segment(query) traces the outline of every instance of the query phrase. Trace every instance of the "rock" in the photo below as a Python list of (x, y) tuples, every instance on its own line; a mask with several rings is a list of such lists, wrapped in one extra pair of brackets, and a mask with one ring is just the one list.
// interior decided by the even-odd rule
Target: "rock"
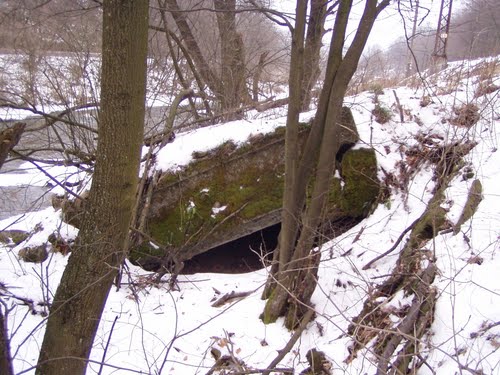
[(343, 179), (344, 183), (341, 196), (338, 200), (341, 210), (350, 217), (357, 218), (366, 217), (372, 213), (380, 191), (380, 183), (377, 176), (377, 163), (374, 149), (362, 148), (350, 150), (345, 154), (342, 160), (340, 173)]
[(340, 146), (349, 145), (351, 146), (355, 144), (360, 140), (359, 135), (351, 109), (347, 107), (342, 107), (341, 120), (340, 136), (341, 142)]
[(47, 259), (48, 257), (47, 244), (45, 243), (35, 247), (28, 247), (21, 249), (18, 253), (19, 258), (26, 262), (33, 263), (41, 263)]
[(0, 242), (5, 243), (3, 244), (8, 244), (10, 240), (16, 245), (17, 245), (24, 241), (29, 237), (29, 233), (21, 230), (6, 230), (0, 232)]

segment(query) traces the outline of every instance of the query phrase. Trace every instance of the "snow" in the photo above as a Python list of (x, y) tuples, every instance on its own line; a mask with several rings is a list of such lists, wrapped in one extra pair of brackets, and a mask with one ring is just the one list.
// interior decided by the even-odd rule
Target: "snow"
[[(474, 178), (480, 179), (483, 187), (483, 199), (475, 215), (463, 225), (460, 232), (440, 234), (425, 246), (435, 254), (439, 273), (433, 285), (439, 296), (432, 325), (421, 345), (421, 354), (427, 363), (419, 369), (419, 374), (448, 374), (481, 371), (485, 374), (500, 374), (500, 325), (486, 329), (488, 325), (500, 321), (500, 303), (499, 208), (500, 158), (498, 150), (500, 113), (498, 91), (474, 100), (481, 110), (481, 120), (471, 128), (453, 127), (448, 121), (453, 115), (453, 106), (470, 102), (479, 83), (476, 75), (465, 74), (484, 60), (452, 64), (448, 70), (428, 79), (433, 86), (393, 88), (405, 110), (405, 123), (399, 122), (399, 113), (394, 108), (392, 121), (380, 125), (371, 116), (374, 94), (367, 92), (346, 99), (346, 104), (352, 107), (363, 145), (375, 147), (379, 165), (379, 178), (385, 177), (382, 169), (395, 174), (406, 149), (417, 143), (415, 137), (422, 134), (440, 137), (447, 143), (469, 139), (479, 143), (464, 159), (474, 173), (473, 179), (463, 179), (460, 172), (445, 191), (449, 222), (456, 224)], [(149, 273), (129, 264), (130, 272), (122, 289), (110, 292), (93, 348), (88, 374), (96, 374), (105, 355), (103, 374), (138, 372), (156, 374), (205, 374), (214, 363), (209, 350), (215, 346), (225, 354), (230, 353), (254, 368), (265, 369), (291, 337), (280, 318), (275, 324), (264, 325), (259, 318), (265, 303), (260, 298), (267, 276), (267, 269), (240, 275), (206, 274), (179, 276), (180, 290), (169, 290), (166, 284), (155, 286), (147, 283)], [(373, 268), (363, 271), (362, 267), (373, 258), (389, 249), (404, 230), (423, 213), (434, 187), (432, 165), (425, 163), (420, 165), (410, 179), (407, 193), (393, 189), (389, 202), (379, 205), (371, 216), (344, 234), (323, 245), (318, 286), (312, 298), (317, 314), (293, 349), (280, 363), (280, 367), (294, 367), (298, 373), (306, 367), (305, 353), (313, 347), (323, 351), (331, 362), (333, 373), (372, 374), (376, 373), (375, 356), (369, 347), (350, 363), (345, 363), (351, 341), (346, 329), (350, 322), (361, 310), (363, 302), (377, 284), (382, 282), (392, 271), (403, 241), (395, 251), (378, 261)], [(64, 238), (71, 239), (77, 235), (76, 229), (60, 221), (59, 214), (53, 207), (0, 221), (0, 228), (31, 230), (39, 228), (25, 243), (18, 246), (0, 245), (0, 286), (7, 286), (8, 293), (1, 289), (3, 302), (14, 309), (9, 313), (8, 325), (16, 373), (33, 373), (43, 335), (46, 307), (37, 303), (51, 299), (66, 264), (66, 257), (54, 252), (42, 265), (23, 263), (16, 255), (21, 247), (43, 243), (49, 234), (57, 230)], [(252, 113), (245, 119), (178, 134), (174, 142), (166, 145), (157, 155), (157, 168), (164, 170), (180, 168), (191, 160), (193, 151), (206, 151), (228, 140), (241, 144), (252, 134), (265, 133), (285, 124), (285, 112), (271, 115)], [(47, 184), (47, 179), (37, 170), (22, 166), (19, 173), (0, 174), (0, 186), (15, 186), (27, 184)], [(247, 297), (220, 307), (211, 307), (215, 300), (232, 291), (252, 293)], [(411, 299), (400, 293), (383, 303), (385, 309), (410, 305)], [(381, 105), (391, 109), (396, 101), (391, 88), (378, 98)], [(27, 306), (9, 294), (34, 300), (36, 314), (30, 314)], [(431, 91), (440, 92), (426, 108), (419, 105), (422, 97)], [(74, 171), (53, 166), (50, 174), (70, 177)], [(215, 216), (224, 206), (212, 208)], [(491, 82), (499, 84), (500, 76), (495, 76)], [(302, 119), (310, 118), (315, 112), (308, 112)]]
[(188, 164), (192, 159), (192, 155), (193, 151), (206, 151), (214, 148), (227, 141), (231, 140), (237, 144), (240, 144), (246, 141), (250, 135), (260, 133), (265, 134), (273, 131), (277, 127), (286, 125), (286, 118), (282, 117), (274, 120), (260, 118), (252, 120), (243, 120), (235, 121), (203, 128), (187, 133), (182, 133), (176, 136), (175, 142), (170, 143), (160, 150), (157, 156), (157, 169), (164, 170), (174, 170)]

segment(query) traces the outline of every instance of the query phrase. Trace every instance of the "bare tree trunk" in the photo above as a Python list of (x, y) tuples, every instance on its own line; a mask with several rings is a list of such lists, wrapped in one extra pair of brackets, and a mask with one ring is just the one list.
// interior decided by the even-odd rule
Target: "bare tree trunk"
[(265, 65), (266, 59), (269, 54), (269, 51), (266, 51), (260, 54), (258, 64), (255, 70), (255, 72), (253, 76), (252, 89), (252, 100), (257, 103), (259, 99), (259, 84), (263, 70)]
[(324, 33), (324, 24), (326, 17), (327, 2), (324, 0), (310, 0), (310, 14), (309, 18), (305, 45), (304, 62), (304, 72), (302, 82), (301, 100), (302, 110), (307, 110), (309, 109), (312, 97), (312, 89), (318, 80), (320, 73), (319, 61), (320, 59), (320, 53), (322, 45), (321, 41)]
[(245, 80), (245, 63), (243, 39), (236, 29), (236, 0), (213, 0), (214, 8), (216, 12), (217, 21), (221, 46), (221, 80), (223, 88), (222, 107), (223, 112), (238, 108), (243, 103), (249, 103), (250, 99)]
[(166, 8), (166, 10), (170, 12), (177, 26), (182, 37), (182, 39), (200, 74), (204, 82), (218, 98), (222, 98), (223, 94), (222, 86), (214, 72), (210, 68), (204, 57), (188, 23), (186, 13), (182, 11), (177, 2), (177, 0), (165, 0), (160, 2), (159, 3), (160, 7)]
[(26, 123), (17, 122), (13, 127), (5, 129), (0, 132), (0, 169), (7, 158), (10, 151), (16, 146), (20, 139), (26, 127)]
[(5, 318), (3, 314), (2, 308), (0, 308), (0, 374), (9, 375), (14, 375), (13, 367), (12, 364), (12, 360), (10, 352), (10, 343), (8, 334), (8, 330)]
[(36, 373), (45, 375), (60, 374), (84, 374), (105, 303), (114, 278), (123, 259), (137, 186), (141, 144), (143, 136), (148, 25), (148, 0), (103, 0), (103, 27), (101, 105), (99, 116), (99, 135), (96, 165), (86, 213), (79, 235), (51, 307), (46, 331), (42, 345)]
[[(160, 7), (160, 13), (163, 25), (164, 25), (164, 32), (174, 68), (178, 78), (184, 91), (192, 89), (184, 77), (184, 75), (179, 65), (178, 60), (175, 54), (172, 42), (171, 37), (167, 29), (166, 14), (165, 9)], [(190, 95), (188, 98), (191, 109), (194, 117), (198, 121), (199, 117), (194, 101)]]
[[(335, 158), (338, 148), (339, 122), (344, 95), (351, 78), (354, 73), (374, 22), (378, 14), (389, 4), (391, 0), (382, 0), (378, 6), (376, 0), (367, 0), (362, 18), (352, 43), (343, 58), (343, 52), (347, 23), (351, 10), (352, 0), (342, 0), (338, 9), (331, 43), (325, 80), (313, 126), (300, 160), (292, 188), (285, 186), (285, 195), (288, 190), (293, 197), (283, 209), (290, 218), (283, 220), (279, 248), (279, 266), (272, 269), (273, 274), (263, 297), (269, 297), (264, 310), (263, 319), (265, 323), (273, 322), (280, 316), (287, 314), (286, 326), (291, 329), (297, 326), (310, 305), (310, 299), (315, 288), (319, 254), (311, 251), (316, 233), (321, 223), (321, 215), (327, 199), (330, 181), (335, 165)], [(303, 211), (306, 195), (306, 188), (312, 172), (312, 165), (316, 170), (312, 195), (308, 206)], [(300, 228), (300, 235), (295, 246), (295, 240)], [(280, 281), (273, 284), (273, 279)], [(320, 153), (314, 152), (319, 148)]]
[(289, 81), (290, 95), (287, 118), (287, 126), (285, 140), (285, 184), (283, 198), (282, 223), (282, 229), (280, 234), (279, 243), (280, 248), (278, 257), (280, 266), (289, 263), (292, 257), (294, 244), (296, 239), (299, 218), (296, 214), (296, 195), (294, 189), (297, 183), (297, 175), (299, 158), (298, 137), (298, 124), (301, 104), (300, 99), (303, 66), (304, 40), (307, 5), (307, 0), (297, 1), (296, 15), (296, 22), (292, 40), (292, 53), (291, 57), (295, 64), (291, 64)]

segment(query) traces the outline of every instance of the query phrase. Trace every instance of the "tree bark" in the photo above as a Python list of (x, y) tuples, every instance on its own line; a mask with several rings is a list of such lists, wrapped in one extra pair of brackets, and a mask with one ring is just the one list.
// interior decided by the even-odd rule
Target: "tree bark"
[(253, 76), (252, 89), (252, 100), (256, 103), (258, 103), (259, 97), (259, 84), (263, 70), (265, 65), (266, 59), (269, 54), (269, 51), (266, 51), (260, 54), (258, 64), (255, 70), (255, 72)]
[[(205, 59), (188, 23), (186, 13), (182, 11), (177, 2), (177, 0), (165, 0), (165, 3), (159, 3), (161, 7), (166, 5), (166, 9), (170, 12), (176, 24), (183, 41), (199, 72), (204, 82), (219, 99), (223, 96), (223, 91), (222, 86), (216, 75), (209, 66)], [(199, 88), (203, 91), (203, 86)]]
[[(297, 176), (299, 156), (298, 139), (298, 126), (301, 103), (301, 89), (304, 47), (305, 26), (306, 22), (307, 0), (298, 0), (296, 7), (296, 21), (292, 36), (291, 59), (289, 77), (289, 96), (285, 140), (285, 177), (283, 197), (283, 208), (281, 216), (281, 228), (278, 247), (274, 252), (271, 274), (263, 294), (263, 298), (268, 298), (280, 279), (281, 272), (291, 259), (299, 225), (295, 188), (297, 184)], [(267, 320), (265, 312), (263, 321)]]
[(12, 360), (10, 352), (10, 343), (8, 333), (8, 329), (5, 318), (3, 314), (2, 308), (0, 306), (0, 374), (9, 375), (14, 375), (13, 367), (12, 364)]
[(241, 35), (236, 28), (236, 0), (213, 0), (213, 4), (216, 11), (217, 22), (219, 31), (219, 36), (221, 44), (221, 80), (223, 88), (222, 107), (222, 112), (237, 108), (244, 102), (250, 102), (250, 97), (246, 86), (245, 73), (245, 57), (243, 41)]
[[(314, 240), (321, 221), (321, 215), (327, 199), (330, 182), (335, 166), (335, 157), (339, 147), (338, 138), (340, 128), (338, 123), (344, 96), (351, 78), (354, 73), (374, 22), (378, 14), (389, 4), (391, 0), (384, 0), (377, 6), (377, 0), (367, 0), (363, 14), (355, 36), (344, 57), (343, 52), (347, 23), (351, 10), (352, 0), (342, 0), (339, 5), (329, 52), (329, 57), (325, 79), (317, 111), (310, 134), (301, 157), (292, 187), (285, 186), (285, 195), (288, 189), (293, 197), (284, 208), (288, 218), (283, 218), (280, 236), (278, 266), (273, 267), (271, 277), (263, 296), (269, 298), (264, 309), (263, 319), (265, 323), (275, 322), (278, 317), (287, 313), (286, 326), (291, 329), (297, 326), (304, 311), (304, 306), (308, 306), (316, 284), (316, 274), (319, 261), (319, 254), (312, 251)], [(313, 170), (315, 168), (315, 178), (310, 201), (304, 210), (307, 186)], [(295, 240), (300, 228), (300, 235), (295, 245)], [(286, 178), (285, 184), (290, 183)]]
[(96, 164), (86, 212), (80, 232), (52, 304), (36, 372), (43, 375), (62, 374), (84, 374), (94, 339), (111, 285), (125, 254), (129, 226), (136, 193), (145, 109), (145, 94), (148, 23), (148, 0), (103, 0), (103, 28), (101, 106), (99, 114), (99, 133)]
[(326, 17), (327, 2), (324, 0), (310, 0), (310, 13), (305, 43), (304, 64), (304, 72), (302, 80), (301, 102), (302, 110), (308, 110), (310, 106), (312, 98), (312, 89), (318, 80), (320, 73), (319, 61), (322, 44), (322, 39), (324, 32), (324, 25)]
[(18, 122), (13, 127), (5, 129), (0, 132), (0, 169), (4, 163), (7, 158), (9, 153), (17, 144), (21, 138), (26, 126), (26, 123)]

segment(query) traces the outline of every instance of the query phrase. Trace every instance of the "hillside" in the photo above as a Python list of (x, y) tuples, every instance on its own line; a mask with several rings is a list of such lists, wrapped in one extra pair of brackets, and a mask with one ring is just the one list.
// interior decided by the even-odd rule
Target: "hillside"
[[(323, 351), (331, 374), (375, 374), (387, 355), (400, 364), (409, 358), (407, 354), (417, 352), (416, 360), (409, 364), (419, 374), (500, 374), (500, 231), (499, 207), (500, 159), (498, 151), (500, 136), (500, 60), (491, 59), (452, 63), (446, 71), (393, 88), (378, 88), (345, 99), (345, 104), (351, 108), (363, 143), (376, 149), (379, 166), (379, 178), (385, 186), (385, 193), (372, 215), (347, 232), (323, 245), (318, 286), (312, 299), (317, 316), (304, 330), (301, 337), (277, 367), (299, 373), (308, 367), (306, 353), (311, 349)], [(283, 327), (282, 321), (265, 326), (259, 318), (265, 303), (260, 297), (267, 276), (266, 269), (246, 274), (199, 274), (178, 276), (178, 289), (171, 290), (167, 282), (156, 285), (150, 273), (130, 264), (122, 289), (111, 291), (94, 345), (88, 374), (231, 374), (262, 373), (294, 335)], [(57, 232), (68, 241), (77, 235), (76, 229), (60, 221), (60, 212), (50, 207), (0, 221), (0, 231), (25, 230), (29, 237), (16, 245), (12, 240), (13, 235), (4, 233), (4, 243), (0, 243), (0, 295), (5, 308), (16, 374), (33, 373), (43, 336), (47, 305), (51, 301), (67, 260), (60, 252), (51, 252), (42, 264), (26, 263), (18, 257), (19, 250), (44, 244), (51, 233)], [(231, 139), (241, 145), (252, 133), (269, 132), (286, 122), (284, 109), (263, 113), (247, 113), (247, 119), (178, 134), (174, 142), (166, 145), (156, 158), (158, 169), (174, 169), (186, 164), (194, 151), (204, 151)], [(407, 269), (401, 257), (411, 240), (416, 221), (429, 207), (435, 209), (428, 214), (432, 235), (418, 238), (419, 248), (409, 258), (413, 268)], [(27, 167), (22, 174), (12, 172), (0, 174), (0, 186), (45, 185), (47, 177)], [(215, 369), (213, 353), (219, 352), (226, 360), (224, 366)], [(411, 319), (415, 306), (426, 311), (416, 325)], [(73, 171), (54, 166), (50, 174), (62, 176)], [(231, 293), (242, 293), (240, 298), (219, 299)], [(404, 278), (404, 288), (394, 284), (400, 276)], [(315, 115), (312, 111), (301, 115), (305, 121)], [(369, 264), (375, 258), (385, 253), (380, 259)], [(412, 326), (404, 332), (406, 322)]]

